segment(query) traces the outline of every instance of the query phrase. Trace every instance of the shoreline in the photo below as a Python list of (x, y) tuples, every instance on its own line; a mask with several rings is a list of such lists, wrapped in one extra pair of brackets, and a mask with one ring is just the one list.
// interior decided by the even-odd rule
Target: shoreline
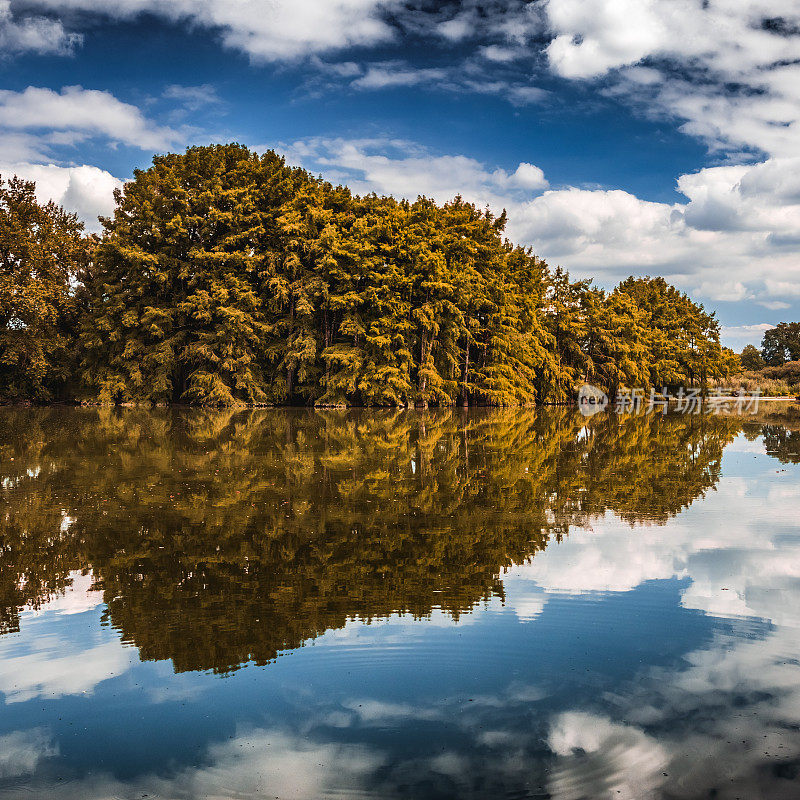
[[(391, 406), (345, 405), (258, 404), (243, 403), (234, 405), (222, 406), (198, 405), (178, 403), (109, 403), (78, 401), (58, 401), (38, 403), (28, 401), (10, 402), (0, 401), (0, 408), (94, 408), (113, 409), (122, 408), (143, 409), (228, 410), (254, 410), (287, 409), (327, 411), (359, 409), (366, 410), (409, 410), (424, 411), (436, 409), (522, 409), (579, 407), (577, 401), (561, 402), (549, 402), (510, 406), (483, 404), (416, 405), (412, 404)], [(784, 402), (800, 404), (800, 396), (766, 396), (760, 395), (757, 402)], [(668, 403), (672, 405), (678, 402), (677, 398), (670, 397)], [(726, 397), (722, 399), (736, 400), (735, 396)]]

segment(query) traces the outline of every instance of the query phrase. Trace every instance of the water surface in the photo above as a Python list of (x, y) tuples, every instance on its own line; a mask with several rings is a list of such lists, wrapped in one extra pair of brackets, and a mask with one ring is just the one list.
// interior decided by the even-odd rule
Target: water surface
[(0, 798), (421, 798), (796, 798), (800, 791), (800, 417), (790, 409), (750, 418), (687, 415), (582, 417), (571, 410), (320, 412), (292, 410), (231, 412), (0, 408)]

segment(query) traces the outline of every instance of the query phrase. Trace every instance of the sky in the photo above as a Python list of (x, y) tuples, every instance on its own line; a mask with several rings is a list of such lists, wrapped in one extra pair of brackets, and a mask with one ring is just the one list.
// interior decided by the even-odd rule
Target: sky
[(373, 191), (413, 199), (420, 193), (444, 202), (457, 194), (509, 216), (507, 235), (549, 261), (609, 289), (628, 275), (662, 275), (718, 314), (725, 344), (739, 349), (782, 320), (800, 320), (800, 2), (792, 0), (330, 0), (0, 0), (0, 175), (35, 179), (39, 195), (78, 213), (91, 231), (99, 230), (97, 217), (114, 211), (113, 190), (150, 163), (153, 155), (199, 144), (238, 141), (260, 151), (273, 147), (294, 163), (359, 192)]

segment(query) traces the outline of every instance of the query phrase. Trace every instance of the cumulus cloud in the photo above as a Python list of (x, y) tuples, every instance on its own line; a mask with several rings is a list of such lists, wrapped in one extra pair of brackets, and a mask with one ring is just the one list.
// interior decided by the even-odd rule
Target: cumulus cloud
[[(457, 81), (460, 90), (478, 91), (498, 81), (497, 72), (516, 64), (517, 79), (503, 78), (511, 103), (541, 101), (541, 90), (532, 94), (544, 61), (554, 75), (573, 81), (601, 81), (596, 86), (653, 112), (684, 120), (683, 130), (730, 154), (742, 149), (778, 156), (797, 156), (800, 97), (800, 13), (794, 0), (712, 0), (673, 0), (549, 0), (545, 3), (527, 3), (520, 0), (467, 0), (442, 6), (393, 0), (243, 0), (232, 4), (226, 0), (124, 0), (110, 5), (99, 0), (28, 0), (26, 12), (53, 15), (81, 12), (124, 22), (148, 12), (173, 23), (191, 23), (217, 32), (225, 45), (240, 50), (256, 61), (281, 61), (312, 58), (358, 47), (399, 44), (414, 36), (446, 47), (457, 41), (471, 48), (466, 62), (462, 50), (449, 64), (399, 69), (371, 66), (356, 80), (359, 89), (424, 84), (446, 89), (453, 76), (472, 70), (472, 82)], [(25, 47), (60, 52), (76, 43), (58, 21), (43, 16), (12, 20), (5, 0), (9, 41), (29, 40)]]
[[(165, 149), (179, 140), (179, 134), (170, 128), (158, 125), (146, 118), (139, 108), (121, 101), (109, 92), (69, 86), (58, 91), (30, 86), (21, 91), (0, 90), (0, 175), (7, 179), (14, 175), (36, 182), (38, 200), (45, 202), (51, 200), (76, 213), (92, 233), (99, 230), (98, 216), (109, 216), (114, 210), (113, 191), (122, 186), (122, 181), (106, 170), (88, 164), (76, 165), (57, 157), (86, 141), (114, 145), (120, 143), (148, 150)], [(216, 102), (216, 95), (210, 86), (187, 87), (171, 86), (166, 91), (166, 95), (187, 107)]]
[(177, 140), (177, 134), (169, 129), (158, 126), (148, 121), (137, 107), (120, 101), (109, 92), (86, 89), (80, 86), (68, 86), (58, 92), (48, 88), (30, 86), (20, 92), (0, 89), (0, 128), (11, 131), (44, 130), (72, 135), (72, 141), (79, 141), (90, 136), (103, 136), (111, 140), (145, 149), (163, 149)]
[[(130, 798), (151, 795), (176, 798), (225, 797), (251, 797), (264, 794), (289, 800), (313, 800), (334, 792), (346, 796), (361, 793), (369, 778), (382, 766), (383, 755), (375, 749), (356, 744), (317, 743), (284, 730), (253, 728), (238, 730), (234, 738), (209, 745), (202, 765), (180, 769), (171, 777), (148, 774), (138, 774), (124, 782), (108, 774), (99, 773), (80, 779), (53, 782), (44, 786), (34, 783), (44, 796), (58, 800), (105, 800), (110, 797)], [(4, 757), (0, 749), (0, 777), (32, 774), (40, 760), (58, 754), (44, 731), (35, 730), (0, 738), (0, 748), (7, 739), (11, 748), (7, 761), (14, 772), (3, 773)]]
[(794, 284), (800, 276), (800, 259), (791, 243), (800, 233), (800, 207), (792, 177), (800, 163), (797, 159), (773, 159), (757, 165), (708, 168), (679, 178), (676, 185), (689, 202), (671, 204), (646, 202), (624, 191), (568, 189), (546, 193), (516, 210), (511, 221), (520, 238), (536, 246), (545, 257), (564, 263), (579, 272), (617, 280), (626, 272), (664, 274), (686, 288), (717, 301), (758, 300), (767, 304), (786, 293), (785, 283)]
[(228, 0), (175, 0), (167, 4), (156, 0), (124, 0), (111, 4), (97, 0), (30, 0), (29, 6), (54, 12), (79, 11), (93, 13), (117, 20), (129, 20), (143, 13), (150, 13), (174, 22), (188, 21), (218, 31), (225, 45), (247, 53), (253, 60), (270, 61), (298, 58), (354, 46), (372, 45), (390, 41), (394, 36), (394, 28), (385, 20), (385, 13), (399, 7), (398, 0), (245, 0), (233, 3)]
[[(23, 620), (29, 617), (36, 617), (48, 614), (65, 615), (79, 614), (99, 607), (103, 604), (101, 592), (92, 588), (94, 581), (93, 575), (89, 573), (85, 575), (73, 570), (70, 574), (71, 583), (62, 593), (52, 597), (49, 601), (34, 608), (23, 608), (22, 613)], [(66, 517), (64, 521), (69, 521), (70, 517)]]
[[(733, 800), (737, 797), (765, 797), (789, 800), (796, 795), (796, 759), (800, 744), (800, 667), (796, 659), (798, 640), (795, 615), (788, 626), (770, 630), (764, 635), (718, 633), (707, 646), (686, 654), (683, 670), (656, 668), (645, 671), (610, 698), (608, 713), (577, 711), (564, 712), (553, 719), (549, 741), (557, 756), (550, 788), (554, 796), (565, 800), (589, 778), (588, 765), (596, 775), (610, 775), (623, 769), (636, 776), (637, 763), (630, 766), (621, 761), (617, 742), (629, 742), (646, 770), (641, 792), (633, 797), (648, 797), (648, 777), (658, 788), (657, 796), (682, 796), (689, 786), (693, 796), (713, 796)], [(743, 601), (735, 596), (714, 607), (714, 613), (738, 614)], [(796, 590), (773, 598), (786, 603), (797, 602)], [(646, 769), (658, 761), (660, 771)], [(578, 748), (586, 747), (585, 756)]]
[(738, 2), (734, 0), (677, 0), (667, 3), (654, 0), (551, 0), (545, 6), (546, 26), (552, 38), (545, 50), (552, 70), (564, 78), (585, 80), (611, 76), (611, 91), (617, 95), (657, 105), (661, 112), (685, 120), (683, 131), (705, 139), (715, 148), (726, 150), (744, 148), (778, 156), (796, 156), (800, 116), (800, 85), (797, 62), (800, 57), (800, 11), (793, 0)]
[(666, 749), (642, 731), (632, 726), (615, 723), (599, 715), (585, 712), (569, 711), (558, 715), (552, 722), (547, 742), (552, 752), (559, 757), (549, 780), (548, 788), (552, 797), (558, 800), (580, 800), (590, 795), (598, 800), (644, 800), (655, 797), (658, 789), (664, 782), (664, 768), (670, 759)]
[[(518, 616), (525, 618), (529, 607), (545, 606), (548, 597), (611, 592), (627, 592), (647, 582), (675, 578), (689, 580), (682, 592), (681, 605), (713, 616), (758, 619), (781, 625), (798, 626), (796, 610), (800, 595), (800, 544), (782, 534), (794, 525), (800, 490), (789, 474), (783, 482), (774, 477), (773, 460), (766, 455), (763, 444), (740, 437), (725, 450), (729, 457), (746, 454), (753, 474), (745, 476), (723, 475), (714, 492), (705, 497), (701, 508), (690, 508), (664, 525), (640, 526), (634, 532), (629, 525), (611, 513), (592, 523), (592, 527), (546, 549), (528, 564), (517, 566), (504, 578), (510, 608), (524, 610)], [(770, 531), (763, 529), (760, 517), (751, 511), (758, 506), (770, 508)], [(703, 525), (698, 526), (693, 516), (702, 513)], [(737, 526), (730, 526), (729, 519), (741, 520)]]
[(51, 738), (44, 728), (33, 728), (0, 736), (0, 778), (4, 779), (21, 777), (33, 774), (39, 764), (43, 759), (57, 755), (59, 750), (51, 743)]
[(125, 672), (134, 660), (133, 652), (124, 650), (116, 641), (103, 643), (83, 649), (75, 648), (69, 639), (50, 636), (45, 639), (40, 650), (28, 653), (9, 655), (7, 648), (3, 647), (3, 657), (0, 666), (0, 691), (5, 697), (5, 703), (22, 702), (39, 697), (55, 698), (93, 692), (97, 685), (113, 676)]
[(17, 54), (29, 52), (41, 55), (49, 54), (68, 55), (83, 41), (80, 34), (67, 32), (60, 21), (39, 16), (16, 18), (11, 9), (11, 0), (0, 0), (0, 53), (9, 54)]
[(511, 209), (509, 230), (517, 240), (527, 243), (552, 263), (564, 264), (576, 275), (592, 277), (609, 286), (630, 274), (661, 274), (683, 288), (715, 301), (765, 300), (774, 293), (768, 279), (781, 279), (800, 274), (800, 263), (794, 254), (772, 244), (768, 238), (777, 228), (766, 221), (767, 229), (708, 231), (707, 217), (698, 219), (702, 227), (692, 225), (693, 202), (669, 204), (646, 201), (622, 190), (589, 190), (571, 187), (552, 191)]
[(435, 155), (409, 142), (378, 139), (353, 140), (317, 138), (297, 142), (281, 147), (291, 159), (314, 170), (321, 169), (329, 180), (345, 182), (356, 192), (377, 192), (413, 199), (419, 194), (445, 202), (459, 194), (481, 206), (489, 205), (499, 211), (508, 199), (545, 188), (548, 184), (541, 169), (527, 163), (520, 163), (512, 173), (502, 169), (489, 169), (475, 159), (460, 155)]
[(66, 591), (38, 609), (22, 609), (20, 625), (26, 635), (22, 638), (6, 637), (0, 639), (0, 691), (7, 704), (27, 701), (39, 697), (57, 698), (69, 695), (92, 693), (97, 685), (113, 676), (125, 673), (137, 659), (135, 651), (122, 647), (114, 635), (104, 628), (99, 638), (96, 633), (97, 619), (94, 615), (84, 621), (68, 621), (70, 617), (98, 610), (102, 603), (100, 594), (92, 589), (92, 576), (72, 573), (72, 585)]
[[(588, 796), (638, 798), (685, 795), (688, 786), (693, 796), (792, 798), (796, 793), (794, 764), (800, 747), (800, 665), (797, 660), (800, 546), (794, 536), (800, 491), (794, 474), (775, 473), (762, 441), (739, 438), (727, 448), (729, 468), (714, 493), (663, 526), (629, 528), (611, 516), (537, 555), (530, 565), (516, 568), (504, 579), (507, 606), (525, 609), (531, 597), (544, 604), (549, 596), (593, 592), (624, 592), (653, 579), (683, 578), (681, 605), (725, 621), (708, 642), (683, 656), (683, 665), (645, 669), (605, 696), (593, 698), (591, 706), (559, 711), (550, 719), (547, 743), (555, 757), (547, 790), (559, 800)], [(756, 510), (760, 508), (769, 508), (769, 525)]]
[(73, 167), (65, 167), (52, 164), (38, 164), (27, 162), (18, 162), (9, 164), (0, 164), (0, 175), (7, 178), (14, 175), (36, 183), (36, 194), (39, 201), (45, 203), (51, 200), (62, 206), (68, 211), (76, 213), (89, 232), (99, 232), (100, 227), (98, 216), (112, 216), (115, 205), (113, 193), (115, 189), (123, 187), (122, 181), (106, 171), (93, 166), (85, 165)]

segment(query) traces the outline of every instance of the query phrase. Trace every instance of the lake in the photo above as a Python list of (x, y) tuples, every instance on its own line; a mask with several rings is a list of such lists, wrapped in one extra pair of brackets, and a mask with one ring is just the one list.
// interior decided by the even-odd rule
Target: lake
[(755, 416), (578, 414), (574, 409), (373, 411), (0, 408), (0, 798), (356, 798), (763, 798), (800, 797), (800, 415), (794, 407), (773, 405)]

